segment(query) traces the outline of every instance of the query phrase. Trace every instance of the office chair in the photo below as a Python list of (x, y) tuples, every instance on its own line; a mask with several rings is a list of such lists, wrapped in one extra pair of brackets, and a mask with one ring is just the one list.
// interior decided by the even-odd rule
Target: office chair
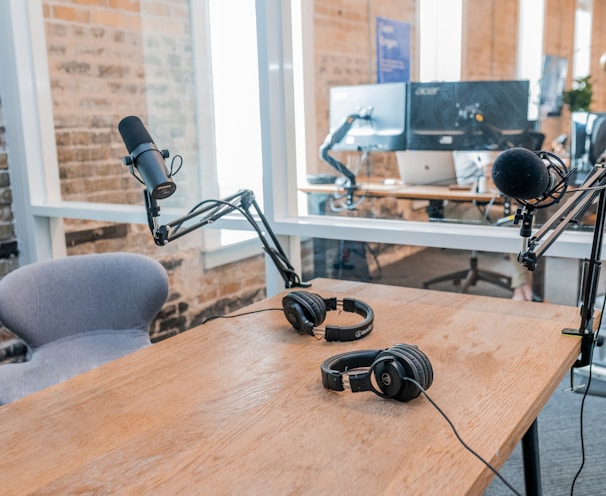
[(168, 275), (161, 264), (145, 256), (126, 253), (109, 253), (72, 256), (23, 266), (10, 273), (0, 281), (0, 322), (29, 345), (32, 351), (30, 361), (0, 365), (0, 404), (5, 404), (111, 361), (150, 344), (149, 331), (150, 324), (162, 307), (168, 297)]
[(593, 124), (588, 153), (588, 159), (591, 166), (595, 165), (600, 157), (606, 150), (606, 116), (602, 116), (597, 118)]

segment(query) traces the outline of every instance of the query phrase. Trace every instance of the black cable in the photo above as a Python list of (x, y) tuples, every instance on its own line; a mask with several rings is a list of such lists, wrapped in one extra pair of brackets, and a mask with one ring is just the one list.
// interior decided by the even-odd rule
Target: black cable
[(283, 311), (283, 308), (267, 308), (235, 314), (225, 315), (217, 315), (211, 316), (202, 321), (201, 325), (202, 325), (212, 320), (222, 318), (233, 318), (247, 315), (269, 311)]
[[(260, 237), (264, 235), (252, 216), (248, 215), (245, 209), (239, 206), (233, 204), (228, 201), (216, 199), (207, 199), (200, 202), (193, 207), (189, 210), (188, 214), (193, 214), (198, 209), (206, 204), (212, 203), (216, 205), (216, 208), (223, 206), (232, 208), (237, 211), (248, 220), (251, 225)], [(177, 234), (185, 222), (184, 221), (174, 226), (173, 235)], [(208, 215), (210, 216), (212, 214), (212, 210)]]
[[(178, 173), (181, 169), (183, 165), (183, 159), (181, 155), (175, 155), (172, 159), (170, 168), (169, 177), (172, 177)], [(177, 168), (175, 170), (174, 168), (177, 160), (179, 160)]]
[(590, 186), (582, 188), (580, 187), (573, 190), (566, 191), (565, 193), (568, 194), (577, 192), (582, 191), (580, 192), (600, 191), (606, 189), (606, 185), (601, 185), (603, 186)]
[[(579, 420), (580, 430), (581, 456), (581, 462), (571, 484), (570, 495), (573, 496), (576, 483), (584, 467), (586, 459), (585, 454), (584, 431), (584, 425), (583, 421), (585, 402), (589, 393), (589, 389), (591, 385), (593, 364), (593, 354), (599, 335), (601, 327), (603, 314), (606, 308), (606, 296), (604, 299), (598, 323), (598, 327), (595, 338), (592, 345), (590, 353), (588, 371), (588, 377), (581, 403), (580, 412), (580, 422)], [(571, 374), (575, 373), (571, 369)]]
[(468, 445), (464, 441), (459, 434), (453, 423), (443, 410), (439, 407), (426, 391), (418, 382), (411, 378), (405, 376), (404, 380), (411, 382), (419, 389), (424, 396), (447, 422), (457, 439), (465, 449), (479, 460), (490, 470), (517, 496), (521, 496), (521, 494), (486, 460)]

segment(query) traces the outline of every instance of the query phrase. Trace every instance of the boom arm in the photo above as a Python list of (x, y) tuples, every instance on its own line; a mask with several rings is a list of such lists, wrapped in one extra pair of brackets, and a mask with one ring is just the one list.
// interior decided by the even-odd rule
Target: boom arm
[[(302, 287), (308, 287), (312, 284), (303, 282), (294, 269), (255, 199), (254, 194), (251, 190), (241, 190), (234, 194), (221, 200), (207, 200), (200, 203), (184, 216), (160, 226), (158, 220), (160, 209), (155, 199), (151, 196), (146, 188), (144, 192), (148, 223), (151, 233), (156, 244), (162, 246), (189, 233), (212, 223), (226, 215), (237, 211), (244, 216), (254, 229), (262, 243), (264, 250), (270, 257), (284, 281), (285, 288)], [(251, 207), (259, 220), (258, 222), (250, 211)], [(188, 225), (186, 223), (197, 220), (198, 221)]]

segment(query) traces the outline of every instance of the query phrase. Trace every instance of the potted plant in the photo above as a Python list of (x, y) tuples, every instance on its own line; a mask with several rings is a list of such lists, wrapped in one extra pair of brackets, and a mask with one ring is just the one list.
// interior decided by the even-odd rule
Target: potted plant
[(572, 84), (572, 88), (563, 92), (563, 101), (569, 108), (570, 112), (581, 111), (589, 111), (590, 109), (592, 98), (592, 85), (590, 81), (590, 75), (584, 77), (575, 79)]

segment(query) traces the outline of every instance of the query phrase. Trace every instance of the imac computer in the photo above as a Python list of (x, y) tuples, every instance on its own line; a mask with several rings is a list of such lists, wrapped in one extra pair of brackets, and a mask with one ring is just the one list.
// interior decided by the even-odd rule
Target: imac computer
[(347, 86), (330, 87), (329, 104), (330, 117), (329, 121), (330, 133), (337, 133), (341, 130), (348, 129), (345, 135), (333, 140), (332, 151), (391, 151), (402, 150), (406, 148), (406, 135), (405, 131), (406, 117), (406, 83), (384, 83)]
[(529, 126), (528, 118), (529, 82), (525, 80), (509, 81), (416, 82), (409, 83), (407, 105), (407, 147), (411, 149), (434, 150), (501, 150), (514, 146), (523, 146)]

